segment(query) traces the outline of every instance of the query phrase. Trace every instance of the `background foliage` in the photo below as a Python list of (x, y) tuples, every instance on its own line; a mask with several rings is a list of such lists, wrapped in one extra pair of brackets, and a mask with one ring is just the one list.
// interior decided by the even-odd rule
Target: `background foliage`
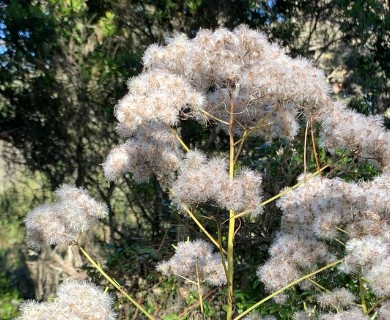
[[(102, 175), (101, 164), (112, 146), (117, 142), (112, 108), (125, 92), (127, 79), (141, 71), (140, 57), (145, 48), (152, 43), (162, 43), (176, 32), (183, 32), (192, 38), (200, 28), (233, 27), (245, 23), (266, 33), (272, 41), (278, 42), (293, 56), (301, 55), (311, 59), (326, 72), (335, 96), (362, 113), (389, 115), (390, 39), (389, 2), (384, 0), (353, 1), (339, 0), (294, 1), (284, 0), (250, 1), (227, 1), (197, 0), (191, 1), (56, 0), (0, 1), (0, 135), (3, 162), (0, 221), (1, 242), (0, 251), (0, 318), (9, 319), (14, 317), (19, 301), (30, 297), (40, 279), (35, 279), (28, 266), (41, 256), (33, 256), (23, 245), (23, 217), (30, 207), (52, 197), (52, 190), (66, 182), (84, 187), (109, 206), (109, 218), (96, 233), (95, 252), (117, 280), (144, 298), (152, 313), (166, 310), (166, 319), (175, 319), (177, 304), (186, 307), (188, 318), (197, 316), (191, 307), (195, 293), (189, 292), (184, 285), (173, 280), (166, 282), (153, 270), (156, 262), (172, 255), (171, 243), (198, 236), (198, 231), (191, 222), (175, 212), (156, 180), (144, 185), (136, 185), (129, 176), (119, 183), (108, 184)], [(236, 239), (237, 253), (237, 308), (243, 308), (262, 295), (262, 286), (255, 281), (254, 267), (266, 258), (268, 245), (279, 223), (279, 211), (271, 204), (257, 221), (242, 221), (240, 233)], [(294, 142), (275, 141), (272, 145), (264, 141), (252, 140), (246, 144), (242, 164), (267, 173), (264, 177), (264, 190), (266, 199), (278, 193), (282, 187), (293, 184), (302, 170), (303, 131)], [(206, 150), (226, 147), (226, 136), (215, 127), (204, 128), (188, 120), (182, 124), (184, 141), (192, 147)], [(367, 179), (377, 172), (370, 166), (355, 168), (352, 154), (335, 174), (352, 179)], [(132, 316), (132, 309), (123, 302), (117, 305), (121, 320)], [(209, 229), (215, 231), (215, 222), (199, 217)], [(223, 295), (213, 291), (208, 301), (219, 301)], [(213, 310), (210, 303), (209, 317), (215, 319), (221, 310)], [(328, 161), (329, 154), (320, 150), (322, 164)], [(263, 307), (290, 314), (293, 310), (280, 311), (271, 304)], [(70, 275), (63, 271), (57, 281)], [(56, 286), (44, 289), (50, 294)], [(89, 273), (97, 281), (101, 281), (95, 274)]]

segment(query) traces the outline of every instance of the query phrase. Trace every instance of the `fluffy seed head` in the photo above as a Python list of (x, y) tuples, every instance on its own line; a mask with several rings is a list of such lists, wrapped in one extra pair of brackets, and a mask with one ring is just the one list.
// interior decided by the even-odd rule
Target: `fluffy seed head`
[(343, 263), (343, 268), (347, 273), (356, 271), (360, 271), (362, 266), (366, 269), (389, 256), (389, 246), (382, 238), (370, 236), (366, 236), (361, 239), (354, 238), (347, 242), (346, 249), (347, 255)]
[(104, 320), (112, 320), (116, 318), (116, 316), (112, 309), (113, 307), (113, 302), (112, 298), (98, 287), (91, 283), (87, 282), (80, 282), (71, 280), (62, 283), (58, 290), (56, 304), (64, 306), (74, 314), (83, 319)]
[(197, 282), (197, 274), (199, 277), (200, 282), (216, 286), (220, 286), (226, 283), (226, 277), (220, 255), (212, 253), (212, 246), (208, 243), (202, 240), (196, 240), (192, 242), (187, 241), (178, 243), (175, 255), (170, 260), (161, 263), (157, 265), (157, 270), (161, 272), (165, 275), (174, 275)]
[(224, 158), (216, 157), (207, 160), (205, 155), (198, 151), (189, 151), (183, 163), (177, 179), (172, 189), (175, 197), (174, 200), (179, 206), (186, 205), (196, 205), (210, 201), (227, 210), (232, 209), (236, 211), (247, 210), (255, 214), (261, 213), (263, 209), (260, 205), (262, 200), (260, 187), (262, 179), (260, 174), (249, 169), (243, 169), (231, 180), (227, 170), (227, 162)]
[(38, 303), (34, 301), (28, 301), (23, 303), (20, 308), (21, 314), (16, 320), (41, 320), (45, 319), (56, 320), (112, 320), (116, 319), (116, 315), (113, 310), (113, 301), (110, 296), (94, 285), (88, 282), (79, 282), (71, 280), (61, 284), (56, 298), (54, 302), (50, 302)]
[(90, 197), (84, 189), (80, 188), (76, 188), (69, 185), (64, 185), (55, 191), (59, 199), (58, 203), (43, 205), (34, 209), (26, 215), (25, 222), (27, 237), (27, 243), (31, 248), (39, 249), (46, 244), (51, 245), (66, 242), (70, 242), (76, 240), (78, 234), (86, 230), (100, 218), (105, 217), (108, 213), (107, 207)]
[(390, 255), (384, 259), (378, 262), (366, 273), (366, 277), (373, 292), (379, 297), (387, 296), (390, 295)]
[(322, 308), (331, 308), (337, 310), (350, 306), (355, 300), (356, 299), (354, 295), (348, 290), (344, 288), (339, 288), (341, 289), (336, 289), (331, 292), (327, 292), (323, 293), (317, 297), (317, 299), (319, 303)]
[(273, 316), (263, 316), (256, 312), (251, 312), (251, 313), (243, 318), (241, 319), (246, 320), (275, 320), (277, 319)]
[(361, 309), (356, 307), (348, 310), (347, 310), (332, 314), (323, 314), (319, 315), (319, 320), (352, 320), (350, 319), (357, 320), (368, 320), (371, 318), (367, 315), (364, 315)]

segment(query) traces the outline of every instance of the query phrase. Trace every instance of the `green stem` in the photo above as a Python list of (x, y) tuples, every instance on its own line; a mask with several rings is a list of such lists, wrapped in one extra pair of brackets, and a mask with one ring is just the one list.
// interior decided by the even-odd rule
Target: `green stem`
[(366, 291), (364, 286), (364, 282), (361, 276), (359, 276), (359, 293), (361, 304), (362, 310), (364, 314), (367, 314), (367, 307), (365, 297), (365, 291)]
[(222, 241), (222, 234), (220, 225), (219, 222), (217, 226), (218, 230), (218, 241), (220, 249), (221, 258), (225, 274), (227, 279), (228, 279), (228, 273), (227, 269), (225, 256), (224, 252), (227, 252), (223, 250)]
[[(228, 240), (228, 250), (227, 254), (228, 266), (227, 275), (228, 295), (227, 320), (231, 320), (233, 315), (234, 292), (233, 288), (233, 283), (234, 251), (235, 222), (235, 212), (231, 209), (229, 212), (229, 217)], [(233, 98), (234, 97), (230, 96), (230, 110), (229, 133), (230, 150), (229, 153), (229, 178), (230, 182), (233, 182), (234, 174), (235, 150), (234, 135), (233, 123), (234, 119), (234, 105)]]
[(137, 309), (138, 309), (151, 320), (155, 320), (155, 318), (148, 313), (140, 304), (136, 301), (125, 291), (122, 288), (116, 281), (107, 274), (104, 271), (98, 263), (94, 261), (86, 251), (81, 247), (77, 244), (73, 244), (77, 246), (82, 253), (87, 259), (101, 275), (102, 275), (120, 292), (132, 303), (134, 304)]
[(367, 310), (365, 314), (368, 315), (373, 311), (380, 305), (381, 305), (382, 302), (390, 298), (390, 296), (386, 296), (382, 298), (376, 302)]
[[(214, 238), (205, 228), (202, 224), (195, 216), (192, 212), (187, 206), (183, 204), (183, 208), (188, 214), (191, 218), (205, 234), (209, 239), (216, 247), (220, 249), (226, 254), (227, 254), (226, 250), (221, 247), (220, 246), (219, 244)], [(174, 196), (175, 196), (175, 194), (172, 189), (168, 188), (169, 192)]]
[(275, 104), (277, 105), (272, 106), (271, 110), (258, 122), (255, 126), (248, 128), (245, 130), (245, 134), (239, 139), (235, 142), (235, 145), (241, 143), (239, 144), (243, 143), (246, 138), (253, 132), (263, 126), (268, 118), (274, 113), (278, 110), (278, 108), (282, 106), (282, 105), (286, 100), (285, 101)]
[(230, 124), (225, 121), (211, 114), (205, 110), (203, 109), (199, 109), (199, 111), (200, 111), (209, 117), (219, 122), (224, 124), (228, 125)]
[(302, 277), (290, 283), (284, 287), (276, 291), (270, 295), (258, 302), (235, 318), (233, 319), (236, 320), (240, 319), (262, 304), (267, 301), (286, 290), (302, 281), (310, 278), (315, 275), (340, 263), (345, 259), (341, 259), (336, 261), (335, 261), (317, 270), (316, 271)]
[[(331, 164), (327, 164), (319, 170), (318, 170), (301, 181), (293, 186), (285, 189), (284, 190), (273, 197), (261, 203), (260, 206), (264, 206), (269, 203), (274, 201), (282, 196), (287, 193), (297, 188), (301, 185), (305, 183), (310, 179), (316, 176), (322, 172), (322, 171), (331, 166)], [(236, 219), (248, 214), (252, 212), (251, 210), (247, 210), (235, 215)]]
[(203, 300), (202, 297), (202, 290), (200, 282), (200, 278), (198, 265), (198, 261), (196, 261), (195, 267), (196, 267), (197, 285), (199, 300), (200, 307), (202, 315), (204, 314)]
[(219, 243), (215, 240), (213, 236), (206, 230), (202, 224), (186, 206), (184, 208), (191, 218), (205, 234), (214, 245), (221, 250), (226, 254), (227, 254), (226, 250), (222, 247), (220, 247)]
[(191, 150), (188, 147), (181, 138), (178, 134), (176, 130), (171, 127), (169, 127), (171, 132), (174, 136), (179, 142), (182, 146), (184, 150), (185, 149), (186, 152), (188, 152)]
[(233, 297), (234, 293), (233, 286), (233, 270), (234, 260), (233, 256), (234, 250), (234, 238), (235, 224), (234, 211), (230, 210), (229, 218), (228, 245), (227, 259), (228, 261), (228, 272), (227, 276), (228, 292), (228, 299), (227, 320), (228, 320), (232, 319), (233, 303)]
[(350, 234), (346, 231), (336, 226), (336, 229), (341, 232), (342, 232), (347, 235), (348, 235)]
[(317, 282), (311, 279), (307, 279), (307, 280), (322, 290), (326, 292), (330, 293), (331, 291), (322, 286)]

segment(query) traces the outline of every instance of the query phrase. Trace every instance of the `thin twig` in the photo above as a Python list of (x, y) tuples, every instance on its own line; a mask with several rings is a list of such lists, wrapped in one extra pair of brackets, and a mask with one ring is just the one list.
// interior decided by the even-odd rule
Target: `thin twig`
[(176, 130), (171, 127), (170, 126), (170, 130), (171, 132), (174, 136), (180, 143), (185, 150), (187, 152), (191, 151), (190, 150), (178, 134)]
[[(260, 206), (264, 206), (269, 203), (279, 198), (285, 194), (297, 188), (301, 185), (307, 182), (307, 181), (321, 173), (322, 171), (331, 166), (330, 165), (329, 163), (322, 168), (314, 173), (308, 176), (304, 179), (293, 186), (286, 189), (279, 193), (273, 197), (261, 203)], [(236, 215), (235, 218), (239, 218), (251, 212), (252, 211), (246, 210)]]
[[(210, 233), (206, 230), (202, 224), (195, 216), (192, 212), (186, 205), (182, 204), (183, 209), (186, 211), (191, 218), (205, 234), (214, 245), (219, 248), (219, 244), (218, 243)], [(175, 194), (172, 189), (169, 188), (168, 190), (170, 191), (172, 195), (176, 195)], [(222, 247), (223, 252), (226, 254), (227, 254), (225, 250)]]
[[(364, 281), (361, 275), (358, 276), (359, 284), (359, 294), (362, 310), (364, 314), (367, 314), (367, 307), (365, 295), (366, 295), (366, 290), (364, 285)], [(362, 268), (363, 270), (363, 267)]]
[(105, 278), (120, 292), (139, 310), (146, 316), (151, 320), (155, 320), (155, 318), (148, 313), (144, 308), (125, 291), (124, 290), (115, 279), (111, 278), (101, 267), (98, 263), (94, 261), (86, 251), (80, 246), (76, 243), (71, 244), (77, 246), (82, 253), (87, 259), (101, 275)]
[(218, 241), (220, 249), (221, 258), (224, 270), (227, 279), (228, 281), (228, 271), (227, 271), (225, 255), (223, 251), (222, 240), (222, 236), (221, 227), (219, 223), (217, 222), (218, 237)]
[[(188, 313), (188, 311), (196, 307), (199, 303), (200, 302), (195, 302), (197, 303), (194, 303), (190, 306), (186, 308), (178, 315), (179, 319)], [(217, 291), (220, 290), (220, 287), (218, 287), (208, 293), (204, 298), (205, 301), (208, 298)]]
[(161, 241), (161, 242), (157, 250), (157, 252), (161, 252), (159, 251), (161, 250), (166, 239), (168, 233), (168, 229), (166, 229), (162, 240)]
[(311, 136), (313, 152), (315, 158), (317, 169), (317, 171), (320, 167), (320, 165), (318, 157), (318, 153), (317, 153), (315, 140), (313, 126), (312, 117), (310, 117), (310, 126)]
[(322, 290), (327, 292), (330, 293), (331, 291), (321, 285), (317, 282), (312, 279), (308, 278), (310, 279), (307, 279), (307, 280)]
[(195, 267), (196, 271), (197, 283), (196, 283), (198, 291), (199, 301), (201, 312), (203, 316), (204, 313), (204, 309), (203, 305), (202, 292), (200, 281), (200, 278), (198, 265), (198, 261), (196, 261)]
[(374, 310), (384, 301), (388, 299), (390, 299), (390, 296), (386, 296), (380, 299), (371, 306), (366, 312), (367, 315), (371, 313)]
[(234, 320), (238, 320), (240, 319), (262, 304), (267, 301), (286, 290), (304, 280), (308, 279), (317, 274), (330, 268), (335, 266), (343, 261), (345, 259), (341, 259), (336, 261), (335, 261), (317, 270), (298, 279), (289, 283), (289, 284), (269, 295), (265, 298), (255, 304), (251, 307), (246, 310), (234, 319)]
[(203, 109), (199, 109), (199, 111), (200, 111), (209, 117), (217, 121), (226, 125), (229, 125), (229, 123), (211, 114), (205, 110)]
[(304, 153), (303, 157), (304, 163), (304, 175), (306, 178), (307, 166), (307, 138), (309, 123), (309, 121), (307, 121), (305, 130), (304, 143)]

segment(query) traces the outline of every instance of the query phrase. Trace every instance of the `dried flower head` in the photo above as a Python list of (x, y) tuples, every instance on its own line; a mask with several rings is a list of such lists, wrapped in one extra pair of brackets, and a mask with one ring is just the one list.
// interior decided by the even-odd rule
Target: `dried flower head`
[(328, 107), (321, 110), (320, 119), (322, 126), (321, 136), (322, 146), (327, 148), (330, 152), (334, 152), (338, 149), (352, 150), (363, 159), (373, 163), (385, 171), (390, 170), (390, 134), (383, 126), (383, 117), (379, 116), (371, 116), (367, 117), (347, 108), (343, 105), (339, 103), (331, 103)]
[(354, 295), (348, 290), (344, 288), (339, 288), (341, 289), (336, 289), (331, 292), (327, 292), (323, 293), (317, 297), (317, 300), (322, 308), (331, 308), (337, 310), (345, 308), (345, 307), (349, 307), (355, 300), (356, 299)]
[(361, 309), (359, 308), (351, 308), (351, 309), (343, 311), (336, 313), (325, 314), (321, 314), (318, 319), (321, 320), (368, 320), (371, 318), (367, 315), (364, 315)]
[(309, 309), (306, 311), (301, 311), (295, 312), (293, 316), (293, 320), (317, 320), (318, 318), (316, 315), (314, 310)]
[(246, 320), (275, 320), (277, 319), (273, 316), (265, 315), (265, 316), (258, 314), (260, 313), (255, 312), (251, 312), (251, 313), (243, 318), (241, 319)]
[(26, 301), (21, 304), (20, 309), (21, 315), (15, 319), (18, 320), (41, 320), (45, 319), (56, 320), (60, 320), (64, 319), (71, 320), (85, 320), (76, 315), (69, 312), (69, 310), (62, 308), (55, 303), (38, 303), (35, 301)]
[(187, 241), (178, 243), (176, 251), (173, 257), (169, 260), (161, 263), (157, 265), (157, 270), (161, 272), (165, 275), (175, 275), (185, 279), (190, 280), (196, 283), (199, 282), (215, 286), (220, 286), (226, 283), (226, 277), (220, 254), (212, 252), (212, 245), (200, 239), (191, 242)]
[(382, 297), (390, 295), (390, 256), (388, 256), (382, 260), (378, 260), (376, 264), (373, 265), (372, 268), (367, 271), (365, 275), (366, 279), (367, 279), (372, 290), (378, 297)]
[(263, 209), (261, 205), (262, 198), (260, 186), (262, 179), (260, 174), (252, 170), (245, 168), (238, 172), (234, 178), (230, 179), (227, 169), (227, 163), (225, 159), (219, 157), (215, 157), (207, 160), (205, 155), (198, 151), (190, 151), (186, 154), (186, 158), (183, 162), (177, 180), (172, 188), (174, 195), (174, 200), (180, 207), (184, 205), (188, 206), (201, 204), (209, 201), (216, 204), (220, 207), (228, 210), (232, 209), (236, 211), (246, 210), (251, 212), (254, 215), (261, 213)]
[(108, 320), (115, 319), (116, 315), (113, 311), (113, 299), (100, 288), (89, 282), (81, 282), (70, 280), (60, 285), (57, 295), (56, 304), (65, 307), (72, 313), (83, 319), (100, 320)]
[(127, 172), (131, 172), (135, 181), (140, 182), (147, 182), (153, 174), (157, 176), (163, 184), (171, 184), (174, 179), (174, 172), (178, 169), (182, 155), (178, 148), (178, 142), (170, 132), (167, 127), (161, 124), (150, 124), (144, 126), (137, 131), (133, 138), (129, 138), (124, 145), (116, 147), (112, 149), (103, 165), (104, 173), (109, 181), (115, 180)]
[[(221, 156), (207, 157), (198, 151), (189, 151), (184, 159), (173, 142), (161, 143), (146, 138), (162, 126), (177, 126), (181, 118), (192, 118), (203, 123), (213, 122), (226, 132), (241, 136), (244, 132), (270, 140), (277, 137), (293, 139), (298, 130), (298, 114), (308, 117), (321, 125), (320, 143), (333, 154), (340, 148), (352, 151), (359, 158), (373, 163), (383, 170), (383, 174), (370, 182), (354, 183), (322, 177), (312, 178), (296, 189), (285, 194), (277, 203), (282, 212), (281, 230), (270, 250), (271, 259), (258, 269), (257, 274), (270, 291), (276, 290), (322, 264), (335, 258), (334, 246), (328, 244), (338, 241), (340, 234), (348, 234), (344, 272), (363, 271), (376, 295), (388, 295), (389, 281), (379, 281), (384, 277), (390, 278), (388, 271), (390, 229), (388, 225), (390, 208), (390, 134), (383, 126), (382, 117), (365, 117), (329, 99), (329, 88), (323, 73), (303, 58), (291, 59), (279, 46), (269, 43), (265, 35), (242, 25), (231, 31), (221, 27), (214, 31), (201, 30), (194, 39), (178, 34), (164, 46), (151, 45), (143, 56), (145, 71), (139, 76), (129, 81), (129, 94), (119, 102), (115, 110), (120, 134), (128, 139), (125, 145), (113, 150), (104, 165), (106, 175), (111, 181), (129, 170), (137, 181), (146, 181), (150, 172), (160, 178), (165, 172), (174, 194), (174, 200), (179, 208), (207, 203), (229, 210), (261, 212), (261, 176), (252, 170), (243, 169), (232, 178), (227, 174), (227, 161)], [(178, 245), (178, 251), (172, 259), (159, 265), (161, 271), (180, 275), (192, 279), (195, 262), (201, 259), (188, 254), (192, 243)], [(323, 319), (366, 318), (359, 310), (352, 309), (335, 315), (321, 315)], [(284, 293), (277, 298), (281, 302), (287, 298)], [(208, 271), (202, 268), (203, 278)], [(232, 116), (234, 125), (229, 127)], [(163, 141), (171, 141), (165, 135)], [(300, 182), (307, 176), (301, 175)]]
[(380, 309), (379, 307), (379, 309), (378, 320), (385, 320), (390, 319), (390, 301), (386, 300), (388, 301), (382, 302)]
[(346, 247), (346, 256), (342, 266), (343, 270), (347, 273), (358, 271), (360, 272), (363, 267), (366, 271), (375, 265), (383, 261), (386, 257), (390, 257), (389, 245), (385, 240), (380, 237), (366, 236), (360, 239), (354, 238), (347, 242)]
[(68, 185), (64, 185), (55, 191), (60, 201), (50, 205), (43, 205), (36, 208), (27, 214), (25, 221), (27, 236), (27, 243), (31, 248), (39, 249), (46, 244), (51, 245), (66, 242), (70, 242), (76, 240), (78, 234), (84, 231), (97, 221), (98, 218), (102, 218), (108, 214), (106, 206), (98, 202), (89, 196), (85, 190), (81, 188), (76, 188)]
[[(305, 274), (317, 265), (335, 260), (334, 249), (321, 239), (333, 240), (348, 233), (351, 238), (346, 241), (346, 256), (340, 268), (345, 273), (363, 272), (363, 276), (367, 279), (374, 293), (380, 297), (389, 294), (389, 284), (387, 280), (388, 261), (390, 257), (389, 247), (390, 243), (389, 238), (390, 230), (387, 222), (389, 205), (388, 192), (390, 183), (385, 174), (369, 182), (357, 183), (350, 183), (337, 179), (329, 179), (322, 177), (316, 177), (309, 180), (299, 187), (283, 196), (276, 204), (283, 210), (282, 223), (282, 232), (276, 238), (270, 249), (271, 259), (258, 269), (258, 275), (270, 291), (276, 290), (286, 284), (285, 273), (280, 274), (279, 268), (281, 263), (285, 263), (291, 268)], [(330, 304), (323, 301), (331, 297), (326, 294), (319, 299), (319, 304), (324, 307)], [(333, 301), (336, 309), (341, 307), (342, 303)], [(337, 299), (339, 294), (344, 291), (335, 291)]]
[(50, 302), (38, 303), (34, 301), (27, 301), (22, 304), (20, 308), (21, 314), (16, 320), (42, 320), (46, 319), (55, 320), (112, 320), (116, 319), (116, 315), (113, 310), (113, 301), (111, 297), (93, 284), (88, 282), (79, 282), (71, 280), (61, 284), (56, 298), (54, 302)]
[(129, 92), (118, 104), (115, 108), (115, 116), (120, 124), (119, 131), (124, 137), (128, 136), (140, 126), (153, 120), (164, 123), (168, 125), (176, 125), (179, 119), (179, 115), (182, 110), (191, 106), (195, 111), (204, 104), (204, 98), (201, 93), (196, 92), (187, 81), (184, 77), (161, 70), (154, 70), (142, 74), (139, 76), (130, 80), (128, 84)]

